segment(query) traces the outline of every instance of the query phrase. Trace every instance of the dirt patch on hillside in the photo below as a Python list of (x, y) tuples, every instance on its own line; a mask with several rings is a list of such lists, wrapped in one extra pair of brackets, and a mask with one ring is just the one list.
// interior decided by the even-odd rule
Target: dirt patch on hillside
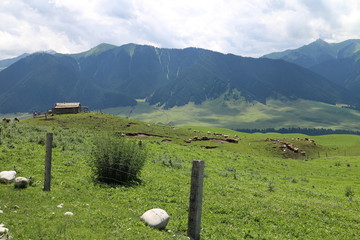
[(222, 138), (224, 139), (216, 138), (210, 138), (206, 136), (200, 137), (195, 136), (192, 138), (184, 140), (186, 143), (190, 143), (194, 141), (209, 141), (219, 143), (239, 143), (237, 142), (241, 139), (235, 138)]
[(201, 148), (208, 149), (215, 149), (219, 147), (215, 146), (201, 146)]
[(151, 137), (164, 138), (168, 140), (169, 141), (171, 141), (168, 136), (156, 135), (156, 134), (140, 133), (128, 133), (116, 132), (116, 134), (120, 134), (120, 135), (132, 138), (142, 138)]

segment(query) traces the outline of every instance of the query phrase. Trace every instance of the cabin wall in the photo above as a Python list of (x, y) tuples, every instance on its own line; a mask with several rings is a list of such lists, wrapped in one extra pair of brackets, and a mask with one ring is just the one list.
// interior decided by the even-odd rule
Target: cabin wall
[(81, 108), (79, 107), (75, 107), (77, 108), (53, 108), (53, 113), (56, 114), (74, 114), (79, 113), (81, 112)]

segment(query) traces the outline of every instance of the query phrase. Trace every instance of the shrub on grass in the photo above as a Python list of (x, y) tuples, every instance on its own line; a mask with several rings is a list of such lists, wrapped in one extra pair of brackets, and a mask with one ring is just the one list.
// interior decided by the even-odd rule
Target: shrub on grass
[(349, 187), (346, 187), (345, 192), (345, 196), (349, 198), (349, 200), (353, 200), (351, 199), (353, 198), (355, 194), (351, 187), (347, 186)]
[(96, 179), (100, 182), (110, 184), (129, 185), (140, 181), (140, 172), (144, 165), (146, 158), (146, 153), (145, 148), (141, 141), (139, 142), (132, 140), (125, 139), (124, 137), (118, 138), (107, 136), (102, 137), (98, 137), (94, 139), (94, 145), (92, 151), (92, 158), (91, 165)]

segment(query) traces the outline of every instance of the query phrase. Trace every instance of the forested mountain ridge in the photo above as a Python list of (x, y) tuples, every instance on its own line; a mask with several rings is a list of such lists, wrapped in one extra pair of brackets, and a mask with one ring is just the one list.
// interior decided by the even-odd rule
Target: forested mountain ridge
[(281, 59), (307, 68), (316, 73), (317, 73), (335, 83), (346, 88), (350, 91), (356, 94), (360, 91), (360, 39), (354, 39), (348, 40), (338, 43), (328, 43), (320, 39), (319, 40), (299, 48), (275, 53), (271, 53), (263, 56), (264, 58), (275, 59)]
[(214, 99), (225, 93), (230, 97), (241, 98), (248, 101), (266, 102), (269, 98), (289, 100), (294, 99), (305, 99), (333, 104), (338, 103), (354, 104), (360, 102), (357, 96), (305, 68), (280, 60), (247, 58), (198, 48), (172, 49), (158, 48), (151, 46), (131, 44), (120, 46), (102, 44), (83, 53), (75, 54), (48, 54), (44, 52), (33, 54), (16, 62), (0, 72), (0, 112), (25, 112), (50, 109), (53, 103), (63, 101), (78, 101), (93, 108), (103, 108), (135, 105), (138, 98), (146, 99), (149, 103), (162, 105), (167, 108), (184, 105), (189, 102), (200, 103), (208, 99)]
[(317, 65), (331, 60), (351, 58), (355, 55), (360, 56), (360, 39), (354, 39), (348, 40), (338, 43), (329, 43), (321, 39), (319, 39), (309, 44), (296, 49), (291, 49), (280, 52), (276, 52), (267, 54), (263, 56), (263, 58), (276, 59), (281, 59), (307, 68), (311, 68)]

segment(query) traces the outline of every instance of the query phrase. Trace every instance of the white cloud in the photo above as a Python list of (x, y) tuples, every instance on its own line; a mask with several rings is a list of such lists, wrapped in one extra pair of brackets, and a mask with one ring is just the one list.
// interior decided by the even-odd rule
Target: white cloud
[(352, 38), (360, 38), (360, 2), (356, 0), (321, 0), (317, 1), (305, 0), (186, 0), (179, 1), (159, 0), (18, 0), (1, 0), (0, 8), (0, 59), (18, 55), (24, 52), (51, 49), (64, 53), (85, 51), (94, 46), (103, 42), (119, 45), (130, 42), (171, 48), (198, 47), (210, 49), (226, 53), (230, 52), (236, 54), (246, 56), (260, 56), (267, 53), (301, 46), (319, 38), (332, 42), (337, 42)]

